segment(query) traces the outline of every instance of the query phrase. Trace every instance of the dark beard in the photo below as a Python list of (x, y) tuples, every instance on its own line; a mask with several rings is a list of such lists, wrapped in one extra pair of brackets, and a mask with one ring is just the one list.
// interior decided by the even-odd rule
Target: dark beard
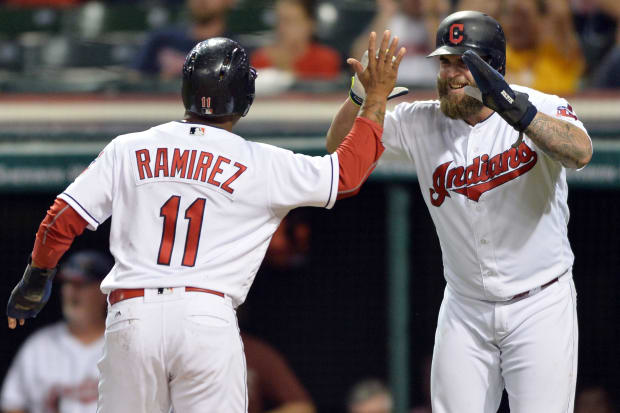
[(472, 97), (467, 95), (465, 95), (460, 98), (457, 96), (449, 94), (449, 80), (437, 77), (437, 90), (439, 95), (440, 107), (441, 111), (448, 117), (454, 119), (462, 119), (464, 120), (476, 114), (484, 107), (483, 103)]

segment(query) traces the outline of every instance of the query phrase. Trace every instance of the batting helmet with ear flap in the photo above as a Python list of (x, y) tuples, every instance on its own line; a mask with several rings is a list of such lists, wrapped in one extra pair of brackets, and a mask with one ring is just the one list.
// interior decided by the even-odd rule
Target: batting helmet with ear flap
[(503, 75), (505, 74), (506, 51), (505, 36), (502, 27), (492, 16), (476, 11), (460, 11), (447, 16), (439, 25), (436, 36), (436, 50), (426, 57), (445, 55), (461, 55), (467, 50), (472, 50), (485, 59), (495, 69)]
[(193, 114), (207, 119), (235, 115), (246, 116), (254, 99), (256, 71), (250, 64), (246, 51), (239, 43), (227, 38), (211, 38), (197, 44), (187, 55), (183, 68), (182, 96), (185, 109)]

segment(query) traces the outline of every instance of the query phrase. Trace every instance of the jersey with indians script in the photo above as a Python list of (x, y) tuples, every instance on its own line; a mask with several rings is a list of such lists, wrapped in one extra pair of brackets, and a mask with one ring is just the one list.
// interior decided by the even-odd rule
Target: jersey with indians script
[[(551, 159), (526, 136), (516, 150), (510, 146), (518, 140), (518, 132), (496, 113), (472, 127), (462, 120), (451, 119), (441, 113), (439, 101), (420, 101), (400, 104), (386, 115), (383, 138), (386, 151), (405, 156), (415, 164), (419, 185), (437, 231), (441, 247), (445, 278), (450, 286), (463, 295), (481, 300), (502, 301), (544, 284), (567, 271), (572, 265), (574, 258), (567, 236), (568, 218), (566, 171), (560, 163)], [(539, 111), (585, 129), (566, 100), (523, 87), (510, 85), (516, 90), (526, 93)]]
[(189, 286), (215, 290), (229, 295), (235, 307), (244, 301), (273, 234), (284, 217), (292, 208), (303, 206), (332, 207), (337, 197), (339, 173), (338, 154), (313, 157), (295, 153), (269, 145), (247, 141), (239, 136), (219, 128), (182, 122), (170, 122), (142, 132), (119, 136), (108, 144), (99, 156), (59, 197), (65, 201), (85, 219), (92, 231), (113, 214), (110, 235), (110, 249), (116, 264), (100, 286), (104, 293), (121, 288), (159, 288)]

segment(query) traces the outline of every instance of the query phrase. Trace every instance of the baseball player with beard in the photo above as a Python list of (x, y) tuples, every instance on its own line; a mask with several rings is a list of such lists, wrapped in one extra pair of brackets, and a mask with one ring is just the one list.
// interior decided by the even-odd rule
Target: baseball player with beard
[(31, 258), (20, 283), (13, 290), (6, 310), (10, 329), (37, 315), (47, 301), (58, 260), (84, 228), (94, 229), (111, 216), (110, 249), (116, 263), (100, 286), (107, 295), (108, 307), (103, 355), (100, 361), (98, 413), (150, 413), (174, 411), (185, 413), (223, 412), (247, 413), (246, 366), (234, 308), (243, 303), (276, 228), (290, 210), (302, 206), (333, 207), (335, 200), (356, 194), (383, 151), (381, 137), (387, 97), (393, 89), (399, 64), (405, 52), (385, 35), (376, 58), (376, 34), (369, 37), (370, 63), (357, 74), (368, 95), (351, 130), (333, 155), (310, 157), (268, 145), (250, 142), (231, 132), (234, 125), (247, 114), (253, 101), (256, 72), (249, 64), (246, 52), (238, 43), (226, 38), (211, 38), (200, 43), (188, 54), (184, 65), (182, 91), (186, 117), (141, 132), (120, 136), (110, 142), (94, 162), (58, 197), (39, 228)]
[[(501, 26), (490, 16), (478, 12), (464, 11), (449, 15), (439, 25), (436, 38), (436, 50), (429, 55), (438, 57), (440, 65), (437, 81), (439, 100), (402, 103), (386, 116), (382, 141), (388, 151), (403, 155), (415, 164), (419, 185), (433, 221), (441, 244), (446, 288), (438, 319), (431, 375), (432, 408), (434, 413), (489, 413), (497, 411), (503, 388), (507, 390), (512, 413), (567, 413), (573, 410), (577, 360), (577, 338), (576, 297), (571, 270), (574, 258), (567, 235), (568, 218), (566, 168), (579, 169), (588, 164), (592, 155), (592, 144), (587, 132), (565, 99), (520, 86), (506, 84), (503, 78), (505, 63), (505, 39)], [(345, 135), (358, 111), (353, 100), (347, 100), (334, 119), (327, 140), (327, 149), (332, 152)], [(350, 58), (349, 62), (358, 72), (362, 64)]]

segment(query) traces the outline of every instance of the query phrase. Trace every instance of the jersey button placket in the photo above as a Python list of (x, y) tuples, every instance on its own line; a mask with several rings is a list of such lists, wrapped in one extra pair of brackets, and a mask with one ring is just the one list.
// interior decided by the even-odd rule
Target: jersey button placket
[(498, 285), (497, 272), (495, 269), (495, 258), (494, 247), (492, 243), (492, 221), (488, 215), (488, 210), (484, 202), (484, 195), (478, 203), (477, 208), (481, 218), (479, 232), (480, 236), (478, 244), (479, 257), (481, 261), (481, 267), (483, 271), (483, 275), (485, 288), (485, 292), (488, 292), (494, 295), (492, 292), (497, 290)]
[[(471, 199), (467, 198), (466, 203), (469, 211), (469, 215), (472, 221), (472, 229), (475, 242), (476, 257), (479, 262), (482, 280), (481, 284), (486, 294), (488, 274), (485, 267), (484, 250), (483, 252), (481, 241), (483, 239), (484, 217), (484, 209), (480, 203)], [(466, 160), (465, 167), (470, 166), (477, 155), (478, 147), (476, 129), (472, 128), (470, 131), (467, 141)], [(466, 185), (471, 187), (471, 182)]]

